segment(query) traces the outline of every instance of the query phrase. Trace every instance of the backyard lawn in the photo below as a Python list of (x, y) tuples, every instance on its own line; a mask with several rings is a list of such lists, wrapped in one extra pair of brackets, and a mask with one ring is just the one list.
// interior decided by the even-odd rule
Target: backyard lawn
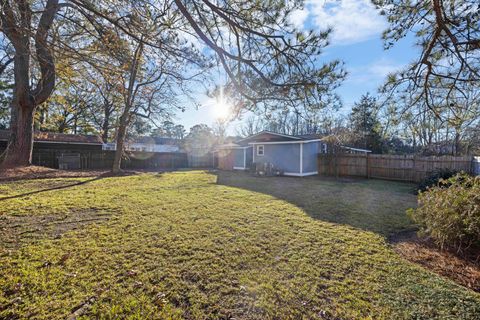
[(242, 173), (210, 173), (201, 170), (160, 174), (143, 174), (120, 177), (74, 178), (27, 180), (0, 183), (0, 319), (130, 318), (135, 319), (378, 319), (478, 319), (480, 315), (480, 295), (405, 260), (394, 251), (385, 239), (391, 234), (412, 228), (404, 210), (416, 204), (411, 185), (384, 181), (336, 180), (318, 178), (254, 178)]

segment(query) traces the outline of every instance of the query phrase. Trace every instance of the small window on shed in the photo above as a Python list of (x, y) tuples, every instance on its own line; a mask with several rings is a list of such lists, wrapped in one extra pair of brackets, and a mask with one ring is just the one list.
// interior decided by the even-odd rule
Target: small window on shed
[(264, 154), (264, 145), (257, 145), (257, 156), (263, 156)]
[(328, 153), (328, 149), (327, 144), (323, 144), (322, 147), (322, 152), (324, 153)]

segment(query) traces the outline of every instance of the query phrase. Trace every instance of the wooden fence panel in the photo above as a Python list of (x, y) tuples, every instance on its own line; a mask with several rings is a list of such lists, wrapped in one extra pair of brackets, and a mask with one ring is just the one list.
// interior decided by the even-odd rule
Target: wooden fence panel
[(368, 154), (368, 159), (369, 167), (368, 165), (369, 177), (372, 178), (387, 179), (403, 181), (413, 181), (414, 177), (414, 160), (413, 156), (409, 155), (402, 156), (386, 155), (382, 155)]
[(364, 156), (360, 156), (353, 154), (346, 154), (345, 156), (337, 159), (337, 162), (340, 167), (339, 170), (339, 175), (346, 175), (363, 176), (367, 176), (367, 158)]
[(213, 168), (215, 160), (214, 161), (214, 156), (213, 154), (209, 152), (210, 153), (196, 154), (192, 153), (188, 153), (188, 167), (193, 168)]
[[(112, 168), (115, 151), (93, 150), (82, 150), (75, 152), (71, 152), (63, 150), (34, 149), (32, 159), (33, 164), (43, 166), (54, 168), (59, 168), (58, 159), (63, 155), (76, 154), (80, 154), (80, 165), (81, 169), (95, 169), (102, 170)], [(142, 169), (165, 170), (169, 170), (188, 167), (187, 153), (162, 153), (140, 152), (128, 152), (122, 162), (122, 168), (129, 169)]]
[[(80, 156), (80, 165), (81, 169), (96, 169), (100, 170), (111, 169), (114, 159), (115, 151), (109, 150), (102, 150), (100, 146), (69, 145), (59, 144), (42, 145), (35, 144), (33, 150), (32, 159), (33, 164), (53, 168), (59, 168), (59, 163), (58, 159), (64, 155), (68, 155), (75, 154)], [(189, 160), (186, 152), (157, 153), (134, 151), (136, 152), (127, 152), (122, 162), (122, 168), (129, 169), (141, 169), (168, 170), (189, 167)], [(193, 164), (204, 167), (211, 167), (213, 163), (213, 158), (211, 152), (195, 160)], [(0, 155), (4, 150), (7, 144), (0, 140)]]
[(373, 178), (402, 181), (417, 182), (423, 179), (428, 173), (434, 169), (445, 168), (472, 173), (474, 172), (474, 164), (472, 156), (463, 156), (461, 157), (447, 156), (420, 157), (412, 155), (352, 154), (319, 154), (318, 159), (318, 171), (320, 175), (341, 176), (349, 176)]

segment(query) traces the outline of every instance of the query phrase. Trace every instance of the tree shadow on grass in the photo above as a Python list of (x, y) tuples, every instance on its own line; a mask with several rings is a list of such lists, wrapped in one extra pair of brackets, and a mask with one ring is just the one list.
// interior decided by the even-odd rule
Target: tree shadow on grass
[(91, 179), (64, 184), (51, 186), (46, 188), (44, 188), (37, 190), (21, 193), (9, 196), (0, 197), (0, 201), (2, 201), (19, 198), (42, 193), (50, 191), (66, 189), (78, 186), (83, 185), (109, 177), (120, 176), (127, 176), (137, 174), (137, 172), (124, 171), (118, 174), (114, 174), (110, 172), (106, 172), (99, 175)]
[(307, 177), (255, 177), (243, 172), (235, 172), (217, 171), (217, 184), (244, 189), (269, 195), (288, 202), (304, 210), (304, 212), (313, 218), (324, 221), (346, 225), (368, 231), (374, 232), (386, 237), (396, 233), (414, 228), (412, 223), (405, 213), (406, 209), (416, 206), (416, 197), (411, 193), (412, 185), (405, 183), (378, 180), (356, 179), (337, 179), (317, 176)]

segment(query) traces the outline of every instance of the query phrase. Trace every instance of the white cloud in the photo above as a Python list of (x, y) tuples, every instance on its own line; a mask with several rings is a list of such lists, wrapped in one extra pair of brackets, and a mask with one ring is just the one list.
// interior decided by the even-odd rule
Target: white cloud
[(332, 27), (334, 30), (332, 38), (332, 44), (350, 44), (364, 41), (376, 37), (380, 37), (381, 32), (386, 28), (386, 21), (378, 12), (369, 0), (310, 0), (307, 6), (312, 17), (312, 22), (317, 26), (321, 28)]
[(308, 17), (309, 13), (308, 9), (304, 9), (299, 9), (295, 10), (290, 13), (289, 18), (290, 22), (296, 27), (300, 29), (303, 28), (306, 21)]
[(376, 76), (380, 78), (385, 78), (390, 74), (396, 71), (397, 71), (403, 67), (402, 65), (397, 64), (384, 61), (380, 60), (382, 61), (380, 61), (369, 66), (367, 69), (372, 76)]
[(387, 76), (391, 73), (401, 70), (405, 66), (386, 58), (381, 58), (379, 60), (367, 65), (359, 67), (353, 67), (349, 69), (350, 72), (348, 76), (346, 81), (356, 84), (380, 83), (385, 80)]

